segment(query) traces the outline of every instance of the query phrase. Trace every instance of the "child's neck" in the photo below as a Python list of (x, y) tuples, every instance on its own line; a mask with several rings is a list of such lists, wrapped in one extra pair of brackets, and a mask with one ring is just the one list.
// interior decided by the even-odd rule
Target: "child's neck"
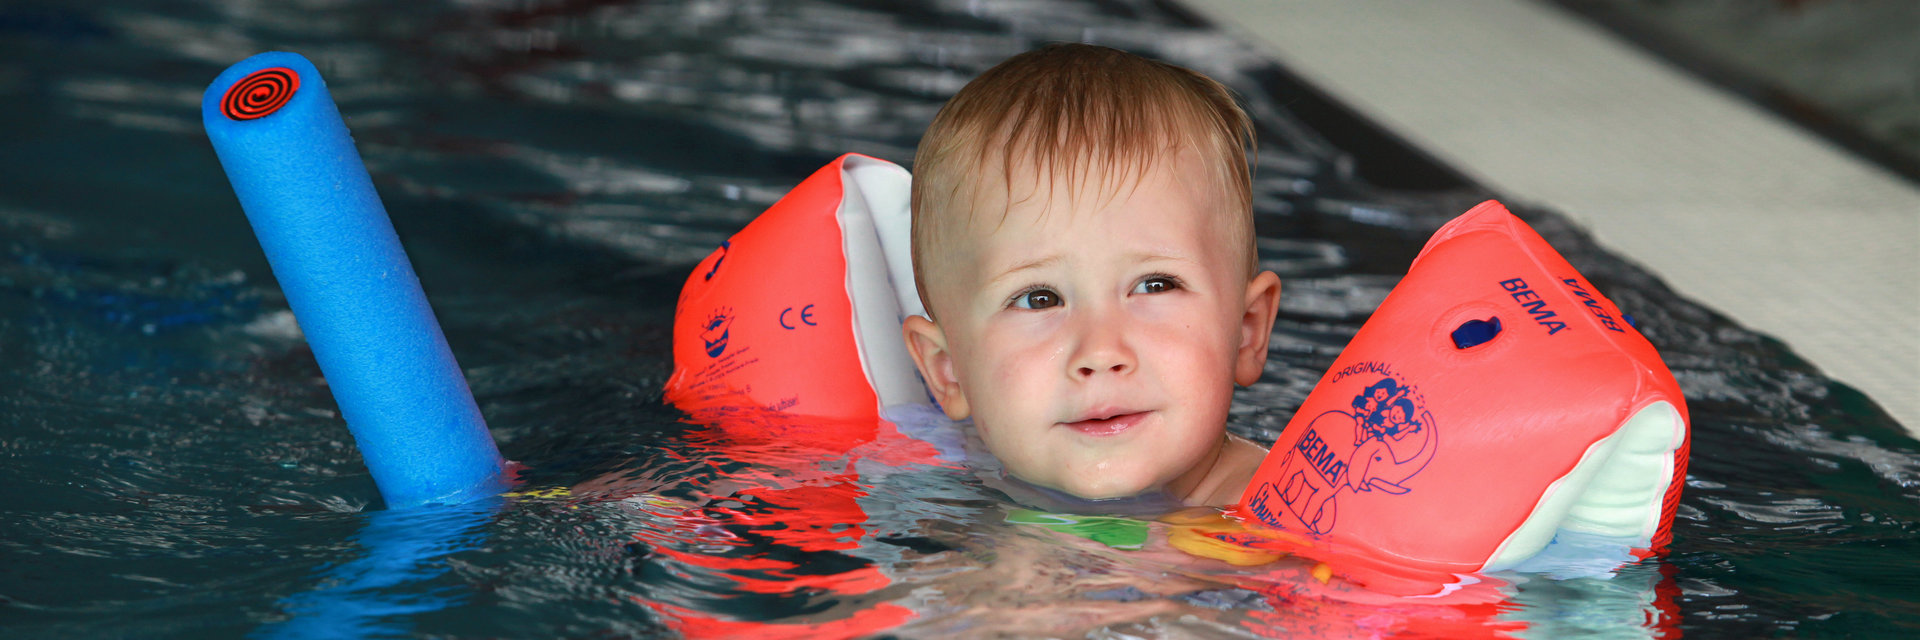
[(1209, 459), (1168, 485), (1168, 490), (1185, 505), (1221, 507), (1236, 503), (1267, 453), (1266, 449), (1248, 440), (1227, 434), (1222, 444)]

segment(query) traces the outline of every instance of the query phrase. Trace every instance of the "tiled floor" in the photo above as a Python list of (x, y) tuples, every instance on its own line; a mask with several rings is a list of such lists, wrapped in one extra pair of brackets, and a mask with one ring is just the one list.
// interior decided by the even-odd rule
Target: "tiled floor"
[(1556, 208), (1589, 228), (1604, 245), (1658, 273), (1677, 290), (1785, 343), (1832, 376), (1868, 393), (1913, 433), (1920, 434), (1920, 189), (1708, 84), (1706, 85), (1554, 7), (1521, 0), (1400, 1), (1386, 0), (1183, 0), (1188, 6), (1263, 47), (1296, 73), (1508, 198)]

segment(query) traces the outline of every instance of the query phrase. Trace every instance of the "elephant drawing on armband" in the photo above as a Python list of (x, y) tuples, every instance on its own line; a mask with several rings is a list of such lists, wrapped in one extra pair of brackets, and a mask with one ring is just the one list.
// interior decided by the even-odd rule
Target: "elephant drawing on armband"
[(1410, 389), (1389, 378), (1384, 378), (1355, 396), (1352, 412), (1336, 410), (1326, 412), (1315, 418), (1288, 451), (1279, 477), (1285, 485), (1277, 488), (1279, 501), (1312, 533), (1325, 534), (1332, 531), (1337, 521), (1337, 498), (1342, 492), (1367, 493), (1378, 491), (1398, 496), (1412, 491), (1404, 484), (1424, 468), (1437, 450), (1437, 435), (1433, 416), (1419, 407)]

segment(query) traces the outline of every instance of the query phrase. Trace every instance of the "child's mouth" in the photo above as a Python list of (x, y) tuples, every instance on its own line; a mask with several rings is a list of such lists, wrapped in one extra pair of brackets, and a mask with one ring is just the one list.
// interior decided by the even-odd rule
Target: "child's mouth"
[(1064, 424), (1068, 427), (1085, 435), (1098, 436), (1109, 436), (1121, 433), (1137, 425), (1147, 416), (1147, 412), (1133, 412), (1115, 415), (1105, 418), (1081, 420)]

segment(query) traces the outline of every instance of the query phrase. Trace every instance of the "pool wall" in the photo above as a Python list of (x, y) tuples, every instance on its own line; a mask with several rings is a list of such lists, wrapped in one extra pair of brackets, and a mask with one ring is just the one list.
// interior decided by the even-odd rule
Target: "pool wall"
[(1676, 290), (1782, 341), (1833, 377), (1864, 392), (1912, 433), (1920, 433), (1920, 270), (1920, 189), (1897, 175), (1726, 91), (1714, 87), (1555, 7), (1524, 0), (1476, 0), (1464, 3), (1408, 3), (1374, 0), (1331, 3), (1302, 0), (1186, 0), (1185, 4), (1214, 23), (1256, 42), (1294, 72), (1473, 179), (1513, 199), (1563, 211), (1614, 250), (1660, 274)]

